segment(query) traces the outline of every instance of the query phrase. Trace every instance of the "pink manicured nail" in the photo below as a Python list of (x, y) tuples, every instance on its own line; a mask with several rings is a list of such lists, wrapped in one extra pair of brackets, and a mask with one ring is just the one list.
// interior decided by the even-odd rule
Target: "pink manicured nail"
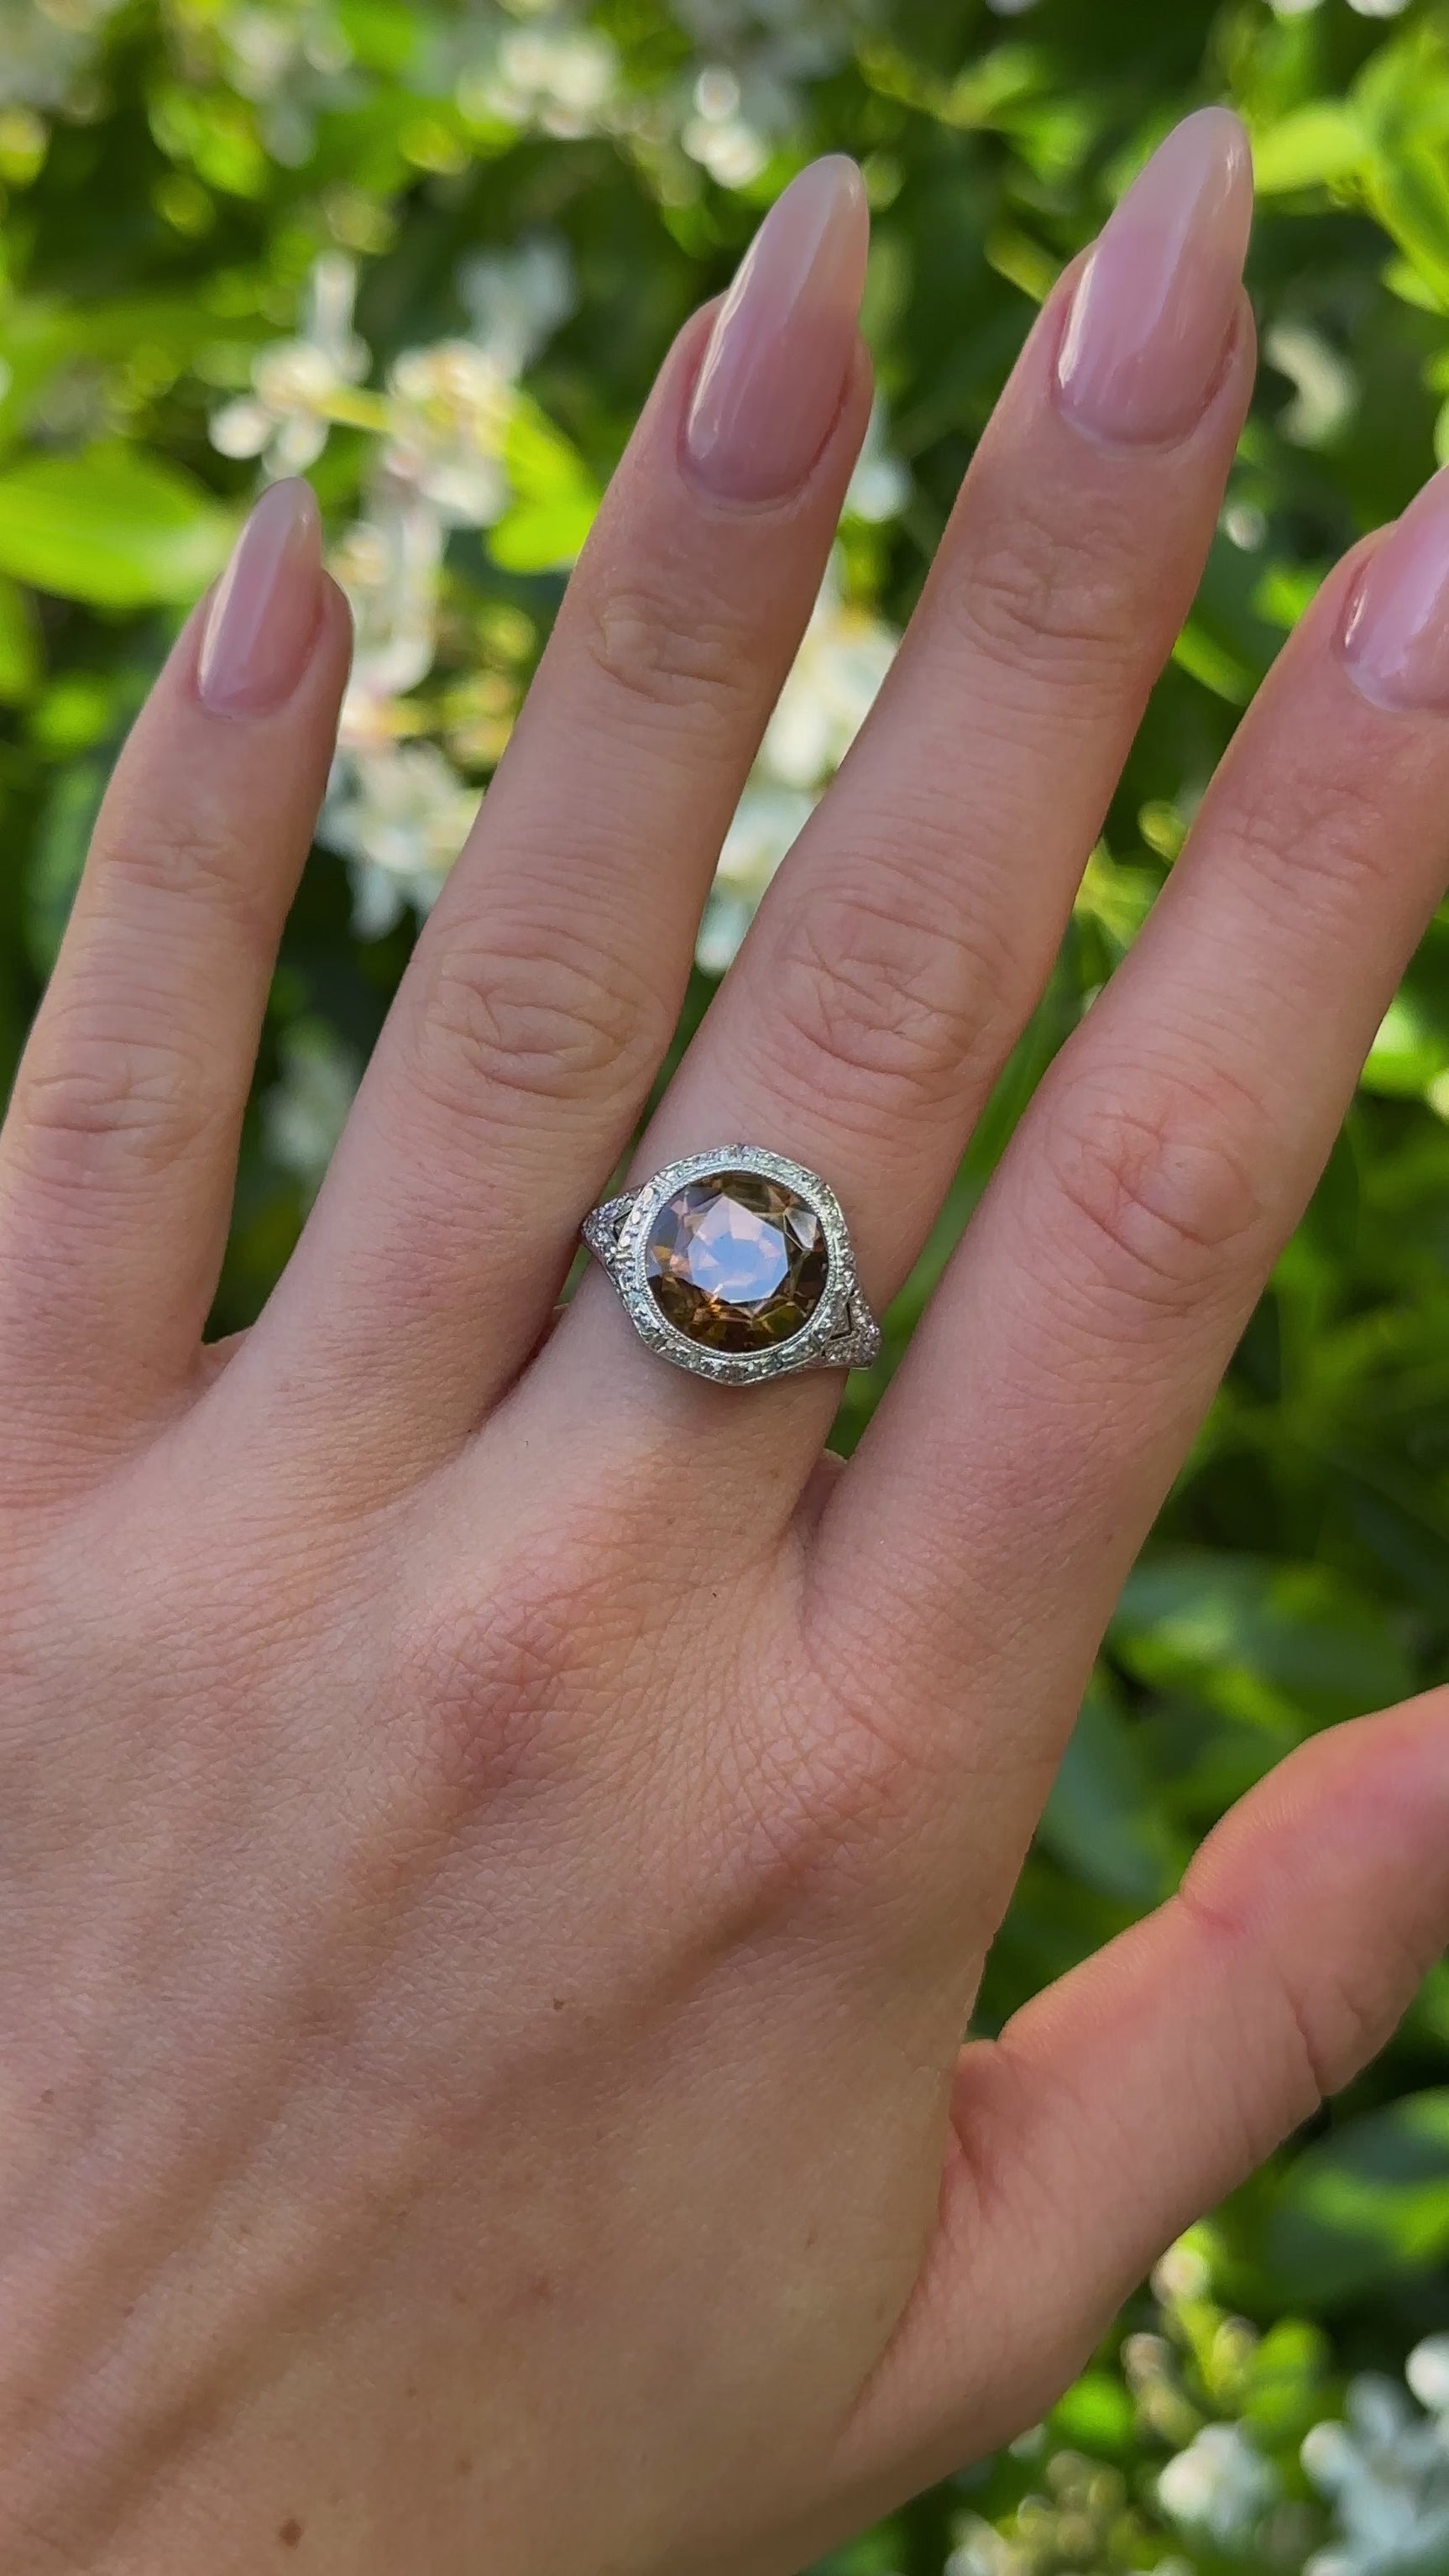
[(264, 712), (281, 704), (300, 679), (316, 630), (321, 594), (321, 524), (315, 496), (306, 482), (290, 478), (270, 486), (258, 500), (242, 530), (212, 602), (200, 650), (197, 673), (199, 694), (208, 709), (225, 714)]
[(1363, 572), (1350, 607), (1342, 641), (1346, 665), (1363, 695), (1392, 709), (1449, 709), (1449, 468), (1435, 474), (1380, 543)]
[(853, 160), (832, 154), (800, 172), (766, 216), (717, 316), (701, 366), (686, 429), (686, 450), (699, 480), (725, 499), (753, 501), (786, 496), (802, 482), (831, 430), (851, 360), (865, 271), (869, 226), (863, 181)]
[(1231, 111), (1212, 106), (1197, 112), (1170, 133), (1111, 216), (1079, 281), (1058, 362), (1060, 396), (1066, 412), (1090, 432), (1105, 439), (1137, 443), (1162, 442), (1184, 434), (1201, 415), (1221, 369), (1237, 310), (1253, 206), (1251, 157), (1245, 132)]

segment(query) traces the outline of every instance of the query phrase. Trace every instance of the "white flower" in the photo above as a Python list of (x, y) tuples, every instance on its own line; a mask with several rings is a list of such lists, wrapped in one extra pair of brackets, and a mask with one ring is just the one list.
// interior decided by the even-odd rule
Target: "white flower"
[(1229, 2549), (1248, 2538), (1278, 2492), (1277, 2473), (1236, 2424), (1216, 2423), (1203, 2426), (1188, 2446), (1161, 2470), (1157, 2483), (1159, 2500), (1170, 2517), (1187, 2531), (1196, 2531)]
[(718, 863), (717, 882), (722, 891), (757, 902), (814, 808), (814, 798), (800, 790), (784, 787), (757, 776), (745, 789), (728, 834)]
[(721, 186), (744, 187), (764, 168), (769, 156), (769, 146), (755, 127), (741, 114), (741, 87), (734, 73), (724, 66), (709, 66), (699, 73), (693, 88), (693, 112), (684, 123), (680, 137), (685, 152), (702, 165)]
[(279, 90), (299, 50), (299, 31), (295, 23), (289, 24), (276, 12), (262, 7), (236, 7), (224, 13), (220, 25), (230, 84), (245, 96), (258, 101), (272, 97)]
[(345, 1123), (362, 1072), (361, 1061), (326, 1022), (311, 1020), (290, 1025), (281, 1038), (282, 1078), (262, 1101), (265, 1141), (274, 1160), (314, 1191), (320, 1184)]
[(808, 818), (816, 800), (809, 794), (773, 783), (758, 775), (746, 787), (725, 841), (697, 943), (697, 962), (706, 973), (722, 974), (735, 956), (768, 884)]
[(398, 730), (391, 703), (418, 684), (432, 667), (435, 650), (437, 580), (444, 534), (436, 511), (403, 491), (381, 493), (373, 514), (352, 524), (333, 558), (332, 568), (347, 594), (354, 615), (354, 654), (340, 725), (342, 747), (365, 747), (392, 736)]
[(897, 648), (895, 631), (867, 612), (842, 602), (833, 567), (826, 577), (799, 652), (779, 698), (723, 848), (697, 946), (697, 961), (706, 972), (721, 974), (734, 957), (765, 890), (847, 750), (874, 699)]
[(680, 138), (686, 154), (699, 163), (720, 186), (737, 189), (747, 186), (762, 172), (769, 158), (769, 145), (757, 130), (738, 117), (717, 121), (694, 117), (684, 125)]
[(841, 602), (833, 569), (827, 576), (797, 656), (764, 737), (759, 765), (775, 782), (796, 787), (820, 787), (838, 767), (885, 678), (899, 643), (894, 631), (864, 609)]
[(507, 507), (511, 491), (501, 457), (512, 408), (512, 385), (494, 360), (469, 340), (450, 340), (400, 355), (388, 372), (389, 432), (381, 457), (382, 471), (431, 502), (444, 520), (459, 525), (491, 526)]
[(121, 0), (72, 0), (63, 13), (38, 7), (35, 0), (0, 0), (0, 104), (47, 110), (63, 109), (72, 100), (98, 49), (106, 20), (121, 4)]
[(576, 289), (567, 244), (555, 236), (538, 234), (524, 240), (513, 251), (476, 255), (464, 261), (457, 275), (458, 292), (471, 318), (471, 341), (509, 378), (520, 376), (552, 333), (576, 309)]
[(618, 88), (617, 56), (608, 38), (597, 30), (560, 23), (504, 29), (485, 58), (465, 71), (459, 83), (459, 97), (465, 113), (476, 117), (493, 116), (506, 123), (563, 138), (578, 138), (604, 125)]
[(874, 525), (899, 517), (910, 495), (910, 475), (903, 461), (888, 449), (884, 406), (878, 397), (873, 403), (866, 434), (845, 498), (844, 512)]
[[(517, 372), (571, 305), (573, 288), (565, 252), (541, 239), (506, 255), (473, 260), (459, 282), (478, 333), (402, 353), (389, 369), (364, 511), (346, 531), (331, 560), (354, 612), (354, 654), (319, 838), (352, 863), (356, 922), (363, 936), (381, 935), (409, 904), (424, 912), (434, 899), (471, 823), (478, 798), (438, 745), (419, 736), (426, 717), (408, 696), (430, 673), (436, 659), (441, 568), (448, 527), (492, 525), (512, 498), (504, 458)], [(236, 453), (266, 452), (274, 467), (290, 424), (327, 432), (326, 406), (347, 377), (364, 372), (368, 354), (350, 331), (355, 273), (350, 262), (326, 262), (315, 272), (305, 331), (265, 353), (256, 370), (252, 425), (237, 404), (212, 429)]]
[[(1313, 2483), (1332, 2501), (1336, 2528), (1332, 2545), (1313, 2560), (1304, 2576), (1420, 2576), (1449, 2561), (1449, 2412), (1418, 2413), (1400, 2383), (1367, 2373), (1349, 2384), (1343, 2423), (1325, 2422), (1313, 2427), (1302, 2445), (1303, 2466)], [(1445, 2395), (1449, 2338), (1437, 2337), (1418, 2347), (1407, 2365), (1414, 2391), (1439, 2400)]]
[(1279, 414), (1278, 425), (1283, 435), (1297, 445), (1316, 448), (1327, 444), (1353, 415), (1360, 391), (1353, 370), (1322, 334), (1307, 324), (1284, 319), (1272, 324), (1264, 338), (1264, 351), (1274, 368), (1295, 386), (1295, 397)]
[(1439, 2334), (1422, 2341), (1409, 2356), (1405, 2369), (1405, 2378), (1412, 2393), (1429, 2412), (1449, 2416), (1449, 2334)]
[(352, 63), (352, 49), (340, 19), (329, 6), (294, 4), (288, 7), (231, 6), (218, 13), (217, 32), (225, 55), (228, 81), (239, 93), (261, 104), (278, 102), (286, 94), (295, 99), (299, 84), (307, 84), (309, 74), (333, 84)]
[(370, 352), (351, 327), (357, 280), (356, 263), (338, 251), (319, 256), (310, 273), (302, 323), (296, 337), (271, 343), (257, 354), (252, 370), (253, 393), (224, 407), (212, 420), (209, 434), (219, 451), (234, 457), (260, 456), (273, 477), (304, 472), (324, 450), (330, 431), (329, 405), (341, 390), (359, 383), (367, 372)]
[(354, 863), (355, 924), (363, 936), (378, 936), (393, 924), (407, 903), (425, 912), (435, 900), (471, 826), (479, 801), (435, 743), (419, 740), (382, 746), (338, 762), (319, 823), (318, 839)]
[(845, 58), (866, 12), (851, 0), (731, 0), (674, 0), (674, 14), (694, 37), (706, 62), (675, 92), (673, 104), (682, 148), (725, 187), (746, 186), (763, 168), (773, 149), (795, 137), (805, 108), (805, 86), (827, 74)]
[(1021, 2563), (1019, 2553), (989, 2524), (974, 2515), (967, 2522), (958, 2543), (945, 2563), (943, 2576), (1016, 2576)]

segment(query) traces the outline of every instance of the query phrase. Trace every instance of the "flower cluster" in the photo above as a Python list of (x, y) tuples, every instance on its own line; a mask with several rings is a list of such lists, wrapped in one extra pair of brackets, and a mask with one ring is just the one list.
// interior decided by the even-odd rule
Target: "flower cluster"
[(1386, 2377), (1365, 2374), (1349, 2384), (1343, 2421), (1323, 2422), (1312, 2429), (1303, 2446), (1303, 2463), (1312, 2481), (1332, 2504), (1335, 2529), (1333, 2543), (1310, 2558), (1304, 2576), (1399, 2576), (1449, 2565), (1449, 2335), (1436, 2335), (1418, 2345), (1404, 2368), (1407, 2388)]
[(1213, 2304), (1210, 2293), (1210, 2231), (1199, 2229), (1168, 2253), (1154, 2277), (1158, 2322), (1125, 2338), (1120, 2357), (1116, 2434), (1136, 2456), (1136, 2464), (1111, 2465), (1038, 2428), (1012, 2447), (1031, 2470), (1031, 2490), (997, 2519), (966, 2515), (945, 2576), (1061, 2576), (1059, 2571), (1153, 2569), (1153, 2576), (1193, 2576), (1198, 2567), (1238, 2567), (1257, 2576), (1424, 2576), (1449, 2564), (1449, 2335), (1432, 2336), (1409, 2355), (1404, 2383), (1368, 2373), (1348, 2381), (1340, 2414), (1321, 2411), (1331, 2398), (1322, 2339), (1302, 2327), (1270, 2339)]
[(411, 695), (432, 673), (438, 653), (445, 548), (452, 529), (494, 527), (514, 496), (504, 453), (518, 409), (518, 377), (573, 303), (568, 259), (557, 242), (539, 237), (508, 255), (468, 261), (457, 281), (472, 331), (397, 356), (378, 394), (361, 391), (371, 355), (353, 328), (356, 263), (337, 252), (315, 262), (299, 331), (258, 353), (249, 394), (223, 406), (211, 424), (214, 443), (228, 456), (257, 456), (268, 474), (299, 472), (315, 462), (339, 422), (370, 433), (361, 512), (341, 537), (332, 562), (353, 606), (357, 642), (319, 838), (352, 862), (359, 927), (375, 935), (390, 926), (406, 902), (427, 909), (465, 836), (477, 799), (442, 743), (426, 738), (428, 714)]
[[(567, 258), (556, 243), (538, 238), (510, 254), (470, 261), (459, 280), (473, 332), (398, 355), (379, 395), (360, 391), (370, 355), (352, 327), (356, 264), (338, 252), (316, 262), (299, 332), (262, 350), (254, 363), (252, 390), (217, 411), (211, 436), (228, 456), (257, 456), (268, 474), (300, 472), (316, 461), (338, 421), (371, 432), (363, 509), (336, 546), (333, 565), (353, 605), (357, 643), (320, 838), (352, 863), (359, 927), (374, 935), (388, 928), (406, 902), (426, 910), (463, 840), (477, 799), (414, 694), (433, 672), (439, 646), (445, 546), (451, 529), (495, 527), (513, 496), (506, 456), (522, 370), (573, 304)], [(844, 754), (889, 667), (897, 637), (880, 619), (846, 599), (832, 566), (729, 834), (700, 942), (701, 964), (718, 973), (730, 960), (767, 883)], [(875, 422), (846, 502), (849, 515), (878, 522), (900, 510), (907, 485)]]
[(91, 102), (87, 80), (108, 19), (121, 7), (121, 0), (0, 0), (0, 107), (44, 113), (67, 112), (83, 114)]
[[(421, 167), (456, 168), (467, 155), (447, 111), (473, 129), (501, 128), (557, 140), (606, 134), (666, 179), (668, 194), (686, 193), (690, 168), (732, 188), (749, 185), (800, 128), (807, 89), (846, 61), (868, 0), (675, 0), (674, 14), (690, 49), (665, 82), (630, 83), (616, 45), (581, 0), (479, 0), (464, 11), (419, 10), (415, 24), (420, 93), (445, 111), (431, 123), (422, 111), (415, 140)], [(360, 106), (370, 94), (342, 8), (330, 0), (221, 0), (218, 6), (170, 0), (165, 23), (182, 87), (216, 83), (250, 109), (259, 150), (281, 167), (303, 168), (316, 150), (320, 117)], [(43, 115), (85, 113), (107, 27), (121, 0), (0, 0), (0, 103)]]
[[(890, 667), (898, 638), (884, 620), (842, 598), (837, 565), (831, 565), (796, 660), (768, 726), (754, 768), (725, 841), (699, 940), (699, 962), (706, 971), (720, 974), (730, 962), (768, 884), (844, 756)], [(861, 499), (868, 499), (872, 459), (863, 459)]]
[(674, 17), (692, 41), (692, 55), (662, 87), (630, 88), (610, 40), (564, 0), (549, 0), (514, 19), (498, 8), (461, 39), (457, 95), (466, 116), (555, 137), (607, 133), (651, 165), (681, 155), (726, 188), (744, 187), (759, 176), (775, 150), (799, 129), (806, 90), (846, 59), (861, 11), (858, 0), (675, 0)]

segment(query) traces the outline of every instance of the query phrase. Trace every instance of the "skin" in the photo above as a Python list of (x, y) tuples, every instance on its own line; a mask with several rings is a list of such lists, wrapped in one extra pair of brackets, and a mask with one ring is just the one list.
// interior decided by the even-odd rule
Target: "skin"
[[(483, 819), (422, 939), (302, 1246), (254, 1332), (217, 1353), (201, 1347), (270, 961), (320, 797), (347, 655), (346, 611), (328, 588), (300, 679), (279, 707), (217, 716), (197, 688), (202, 611), (184, 633), (119, 765), (66, 944), (0, 1137), (0, 2023), (0, 2561), (11, 2575), (234, 2576), (272, 2565), (440, 2576), (780, 2576), (928, 2478), (1015, 2433), (1065, 2385), (1145, 2267), (1383, 2041), (1449, 1922), (1449, 1707), (1439, 1695), (1313, 1740), (1228, 1818), (1169, 1903), (984, 2043), (960, 2046), (977, 1983), (1115, 1595), (1329, 1146), (1376, 1023), (1449, 870), (1449, 717), (1367, 697), (1341, 642), (1357, 562), (1327, 583), (1247, 721), (1145, 935), (1047, 1078), (860, 1454), (844, 1472), (821, 1461), (839, 1381), (806, 1377), (745, 1395), (688, 1380), (642, 1350), (598, 1271), (541, 1342), (578, 1224), (624, 1151), (669, 1035), (715, 850), (812, 600), (869, 402), (862, 355), (806, 478), (781, 501), (710, 499), (682, 451), (707, 316), (673, 350), (584, 557)], [(839, 1189), (877, 1307), (903, 1279), (1048, 963), (1122, 757), (1199, 575), (1251, 382), (1246, 312), (1200, 417), (1155, 445), (1080, 436), (1054, 393), (1068, 282), (1044, 314), (978, 456), (898, 666), (854, 754), (790, 860), (637, 1157), (636, 1172), (737, 1134), (791, 1153)]]

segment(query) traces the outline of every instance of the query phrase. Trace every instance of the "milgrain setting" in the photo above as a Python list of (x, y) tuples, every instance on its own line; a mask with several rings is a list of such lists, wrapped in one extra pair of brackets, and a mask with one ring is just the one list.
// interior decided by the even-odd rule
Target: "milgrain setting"
[(584, 1221), (583, 1240), (612, 1278), (639, 1338), (674, 1366), (718, 1383), (748, 1386), (804, 1370), (867, 1367), (879, 1354), (881, 1333), (859, 1286), (853, 1250), (840, 1204), (827, 1184), (807, 1168), (767, 1149), (734, 1144), (674, 1161), (638, 1188), (604, 1202)]

